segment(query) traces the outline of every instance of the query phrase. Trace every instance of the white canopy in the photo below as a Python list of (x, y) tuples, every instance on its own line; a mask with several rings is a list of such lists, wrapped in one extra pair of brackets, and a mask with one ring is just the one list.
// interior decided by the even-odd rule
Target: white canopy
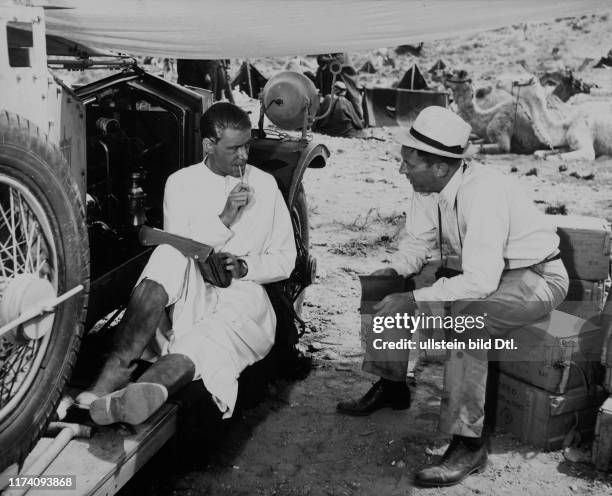
[(44, 5), (69, 8), (47, 10), (47, 26), (50, 32), (90, 46), (136, 55), (149, 55), (180, 58), (213, 59), (235, 57), (298, 55), (369, 49), (444, 38), (524, 22), (551, 20), (555, 18), (612, 11), (611, 0), (45, 0)]

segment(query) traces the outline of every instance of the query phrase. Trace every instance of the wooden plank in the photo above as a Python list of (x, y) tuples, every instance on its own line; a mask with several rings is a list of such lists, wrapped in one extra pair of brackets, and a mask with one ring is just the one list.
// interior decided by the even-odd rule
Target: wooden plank
[[(111, 496), (120, 490), (131, 478), (176, 432), (176, 421), (178, 406), (169, 403), (164, 406), (146, 422), (138, 426), (112, 426), (100, 428), (91, 439), (73, 439), (44, 472), (42, 476), (76, 475), (76, 489), (55, 490), (47, 489), (43, 492), (48, 496)], [(28, 459), (36, 457), (51, 440), (44, 437), (37, 445)]]

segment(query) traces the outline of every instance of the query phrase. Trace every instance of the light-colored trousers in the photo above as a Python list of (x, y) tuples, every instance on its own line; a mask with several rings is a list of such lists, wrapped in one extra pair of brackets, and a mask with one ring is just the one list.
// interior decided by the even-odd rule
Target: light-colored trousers
[[(451, 315), (486, 315), (484, 329), (477, 331), (473, 329), (460, 334), (452, 332), (452, 337), (464, 340), (483, 339), (512, 336), (512, 331), (533, 323), (545, 317), (561, 303), (567, 294), (569, 279), (561, 259), (527, 268), (510, 270), (503, 273), (497, 290), (484, 299), (452, 302), (450, 309)], [(444, 382), (439, 423), (440, 430), (447, 434), (471, 437), (480, 437), (484, 428), (485, 398), (488, 369), (488, 350), (447, 351), (444, 374)], [(370, 361), (367, 352), (363, 364), (363, 370), (392, 381), (405, 381), (409, 352), (405, 353), (405, 361)]]

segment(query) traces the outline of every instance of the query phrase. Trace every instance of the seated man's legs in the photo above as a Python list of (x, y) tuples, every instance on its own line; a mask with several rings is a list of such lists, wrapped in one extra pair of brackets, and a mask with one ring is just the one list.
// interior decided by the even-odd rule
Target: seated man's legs
[[(441, 431), (453, 435), (453, 441), (439, 464), (420, 471), (415, 478), (420, 484), (440, 486), (456, 484), (468, 475), (483, 468), (486, 462), (486, 449), (483, 438), (483, 430), (485, 411), (485, 399), (488, 364), (487, 350), (466, 350), (449, 350), (444, 376), (444, 390), (442, 399), (439, 426)], [(453, 333), (453, 337), (461, 341), (504, 336), (513, 330), (532, 323), (546, 316), (563, 301), (567, 292), (568, 279), (565, 269), (560, 261), (537, 266), (544, 269), (518, 269), (504, 273), (497, 290), (487, 298), (470, 302), (458, 301), (453, 303), (452, 315), (484, 316), (485, 328), (481, 330), (466, 330), (463, 334)]]
[(124, 388), (92, 401), (90, 408), (90, 416), (95, 423), (101, 425), (107, 425), (119, 422), (123, 422), (135, 425), (142, 423), (165, 403), (168, 397), (175, 393), (194, 379), (195, 373), (195, 366), (192, 360), (183, 354), (169, 354), (161, 357), (133, 383), (129, 384)]
[(154, 250), (139, 282), (132, 293), (123, 317), (114, 336), (111, 350), (97, 378), (89, 389), (77, 396), (77, 402), (83, 405), (90, 405), (95, 399), (127, 386), (136, 366), (134, 362), (142, 356), (143, 352), (155, 334), (166, 307), (176, 302), (182, 292), (188, 261), (180, 252), (169, 246), (163, 245)]
[[(354, 416), (366, 416), (382, 408), (390, 407), (396, 410), (402, 410), (410, 407), (411, 399), (410, 390), (406, 383), (409, 354), (408, 350), (379, 351), (374, 350), (370, 341), (366, 338), (365, 353), (361, 369), (380, 378), (362, 397), (339, 402), (336, 409), (341, 413)], [(372, 323), (366, 315), (362, 315), (362, 329), (362, 333), (368, 334), (372, 332)]]

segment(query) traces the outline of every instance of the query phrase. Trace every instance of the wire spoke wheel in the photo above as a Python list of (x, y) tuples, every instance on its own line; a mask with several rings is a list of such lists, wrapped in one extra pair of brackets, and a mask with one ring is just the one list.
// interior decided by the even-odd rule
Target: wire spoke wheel
[(59, 149), (32, 123), (11, 112), (0, 111), (0, 328), (37, 309), (42, 303), (82, 285), (85, 289), (54, 306), (52, 310), (29, 319), (0, 336), (0, 473), (12, 464), (21, 464), (44, 430), (59, 401), (76, 360), (84, 325), (89, 282), (89, 251), (83, 202), (69, 166)]
[[(58, 288), (57, 273), (57, 252), (53, 239), (49, 220), (40, 203), (26, 186), (6, 175), (0, 175), (0, 299), (5, 298), (7, 289), (16, 276), (30, 274), (49, 281), (56, 292)], [(23, 342), (14, 339), (14, 332), (0, 337), (0, 419), (4, 418), (19, 402), (30, 386), (39, 368), (51, 336), (47, 334), (39, 340), (30, 340)], [(1, 324), (6, 324), (10, 316), (0, 310)]]

